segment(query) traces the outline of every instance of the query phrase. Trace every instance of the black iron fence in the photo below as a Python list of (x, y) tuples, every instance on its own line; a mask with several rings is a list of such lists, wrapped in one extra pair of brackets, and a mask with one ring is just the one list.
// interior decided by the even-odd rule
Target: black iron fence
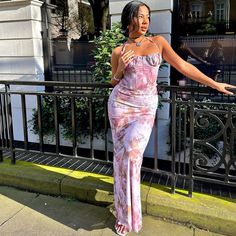
[[(107, 111), (107, 99), (111, 88), (109, 84), (52, 82), (0, 81), (1, 88), (0, 93), (0, 161), (3, 161), (3, 151), (9, 151), (12, 163), (16, 162), (15, 152), (29, 152), (54, 155), (63, 157), (84, 158), (98, 162), (112, 163), (112, 146)], [(215, 102), (205, 98), (206, 94), (213, 94), (217, 97), (217, 92), (205, 87), (172, 87), (163, 85), (158, 88), (161, 95), (157, 118), (153, 130), (153, 139), (152, 156), (145, 157), (143, 170), (154, 173), (160, 173), (168, 176), (171, 181), (172, 192), (175, 192), (176, 181), (181, 178), (188, 183), (189, 196), (192, 195), (194, 181), (196, 180), (236, 187), (236, 111), (235, 96), (225, 96), (224, 102)], [(160, 155), (160, 138), (162, 134), (157, 135), (160, 124), (164, 120), (167, 127), (167, 133), (165, 142), (167, 149)], [(99, 147), (95, 145), (96, 139), (100, 140)], [(52, 87), (52, 90), (45, 90), (45, 87)], [(57, 92), (56, 87), (64, 88)]]
[(52, 80), (54, 81), (73, 82), (81, 82), (79, 83), (91, 82), (92, 80), (91, 65), (87, 64), (81, 64), (75, 65), (77, 64), (65, 65), (59, 65), (59, 64), (53, 66), (52, 76)]

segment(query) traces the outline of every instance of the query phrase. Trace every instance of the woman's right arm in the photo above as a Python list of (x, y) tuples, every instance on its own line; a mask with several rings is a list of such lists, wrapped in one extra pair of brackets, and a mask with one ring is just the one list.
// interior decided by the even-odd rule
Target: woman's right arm
[(112, 75), (111, 80), (110, 82), (112, 86), (114, 86), (119, 83), (120, 79), (121, 80), (123, 76), (123, 71), (118, 71), (117, 68), (118, 70), (119, 58), (119, 48), (115, 48), (112, 53), (111, 58)]

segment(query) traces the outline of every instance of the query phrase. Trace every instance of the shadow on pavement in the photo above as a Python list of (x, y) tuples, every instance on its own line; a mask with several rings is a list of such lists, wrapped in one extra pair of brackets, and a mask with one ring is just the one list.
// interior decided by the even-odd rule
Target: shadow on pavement
[[(35, 213), (32, 219), (33, 221), (35, 215), (36, 219), (41, 214), (51, 219), (75, 230), (82, 229), (89, 231), (110, 227), (112, 231), (115, 220), (114, 216), (110, 213), (109, 209), (103, 206), (108, 206), (110, 202), (103, 198), (99, 194), (100, 190), (105, 190), (109, 191), (113, 189), (113, 184), (108, 182), (107, 181), (106, 176), (100, 178), (91, 176), (86, 176), (86, 173), (74, 173), (74, 177), (71, 170), (56, 168), (52, 172), (52, 168), (47, 167), (43, 168), (39, 166), (26, 163), (18, 163), (15, 165), (11, 165), (8, 161), (4, 160), (4, 162), (0, 164), (0, 186), (13, 186), (19, 189), (27, 190), (28, 192), (21, 191), (13, 188), (3, 187), (0, 188), (0, 194), (27, 208), (32, 209)], [(91, 203), (100, 201), (102, 206), (95, 206), (87, 203), (89, 199)], [(64, 191), (63, 195), (70, 195), (70, 197), (62, 197), (58, 195), (59, 191)], [(0, 210), (3, 206), (3, 211), (5, 206), (1, 205)], [(14, 177), (10, 174), (14, 172)], [(50, 194), (50, 196), (44, 195), (42, 194)], [(112, 193), (109, 197), (113, 198)], [(25, 220), (31, 220), (30, 218)], [(78, 200), (78, 198), (83, 200)]]

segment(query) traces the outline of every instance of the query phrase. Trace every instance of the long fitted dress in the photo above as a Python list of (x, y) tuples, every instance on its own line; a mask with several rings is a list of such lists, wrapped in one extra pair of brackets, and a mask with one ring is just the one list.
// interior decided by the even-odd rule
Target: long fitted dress
[(160, 52), (142, 56), (135, 56), (125, 69), (124, 76), (120, 82), (115, 86), (108, 100), (108, 114), (111, 127), (114, 151), (114, 158), (113, 162), (114, 170), (114, 198), (117, 221), (126, 227), (127, 231), (132, 231), (139, 232), (142, 226), (142, 214), (140, 194), (140, 174), (144, 151), (148, 143), (154, 122), (158, 101), (157, 90), (156, 85), (158, 69), (162, 60)]

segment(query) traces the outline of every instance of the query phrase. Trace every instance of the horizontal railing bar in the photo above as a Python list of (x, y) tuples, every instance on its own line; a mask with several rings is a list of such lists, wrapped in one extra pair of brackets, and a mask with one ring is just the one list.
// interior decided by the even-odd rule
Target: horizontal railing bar
[[(209, 177), (221, 178), (224, 179), (226, 175), (224, 174), (208, 172), (206, 173), (207, 172), (196, 171), (195, 169), (194, 174), (198, 174), (204, 176)], [(228, 178), (234, 180), (236, 180), (236, 176), (232, 176), (228, 175)], [(223, 169), (222, 167), (221, 169)], [(203, 178), (205, 177), (201, 177)]]
[[(26, 85), (33, 86), (31, 85), (44, 86), (58, 86), (77, 87), (83, 87), (102, 88), (112, 88), (112, 85), (109, 83), (100, 83), (90, 82), (86, 83), (82, 82), (75, 82), (55, 81), (27, 81), (7, 80), (2, 80), (1, 79), (0, 84), (9, 85)], [(158, 87), (165, 91), (165, 90), (180, 91), (199, 92), (208, 92), (217, 91), (209, 87), (203, 86), (188, 86), (190, 85), (182, 86), (178, 86), (162, 85), (158, 85)]]
[[(107, 96), (93, 93), (69, 93), (63, 93), (53, 92), (55, 93), (49, 92), (32, 92), (20, 91), (14, 92), (16, 91), (12, 91), (8, 92), (8, 94), (17, 95), (36, 95), (49, 96), (74, 97), (86, 97), (103, 98)], [(195, 100), (194, 105), (206, 105), (210, 106), (212, 105), (216, 106), (219, 105), (225, 107), (225, 106), (230, 107), (236, 107), (236, 103), (210, 102), (200, 102), (196, 101)], [(176, 100), (176, 104), (185, 105), (183, 104), (187, 105), (191, 103), (192, 102), (186, 101), (180, 101)], [(161, 97), (160, 101), (163, 102), (172, 104), (170, 103), (172, 103), (171, 99), (167, 100), (168, 99), (162, 99)], [(217, 111), (226, 113), (226, 111), (220, 110), (207, 109), (206, 111), (212, 111), (217, 112)], [(204, 109), (195, 108), (195, 111), (199, 111), (204, 110)], [(4, 94), (6, 92), (0, 92), (0, 94)]]
[(222, 185), (223, 184), (229, 186), (235, 187), (236, 182), (235, 184), (235, 182), (227, 182), (215, 179), (209, 179), (202, 177), (196, 176), (195, 175), (193, 179), (196, 180), (205, 182), (209, 183), (213, 183)]
[[(50, 86), (67, 87), (77, 87), (75, 88), (82, 87), (86, 87), (83, 89), (94, 88), (112, 88), (112, 85), (109, 83), (102, 83), (86, 82), (88, 83), (80, 82), (75, 82), (55, 81), (19, 81), (13, 80), (15, 81), (9, 80), (2, 80), (1, 79), (0, 84), (9, 85), (24, 85), (33, 86), (31, 85), (40, 86), (47, 86), (52, 87)], [(187, 86), (158, 85), (158, 89), (162, 91), (174, 91), (172, 92), (181, 91), (193, 92), (202, 93), (209, 93), (217, 90), (215, 90), (209, 87), (203, 86), (192, 86), (185, 85)]]
[(96, 94), (92, 94), (90, 93), (86, 94), (82, 93), (82, 94), (77, 93), (79, 94), (73, 93), (57, 93), (41, 92), (8, 92), (8, 94), (17, 95), (33, 95), (50, 96), (57, 96), (64, 97), (68, 96), (73, 97), (91, 97), (98, 98), (102, 98), (106, 97), (104, 95)]
[[(226, 107), (224, 106), (233, 107), (236, 105), (236, 103), (219, 102), (213, 101), (214, 102), (202, 101), (194, 101), (193, 104), (196, 105), (210, 105), (208, 106), (212, 105), (212, 106), (214, 105)], [(191, 101), (179, 100), (175, 100), (175, 103), (179, 105), (190, 105), (192, 102)], [(164, 103), (172, 104), (172, 99), (170, 98), (160, 98), (160, 101)], [(199, 108), (195, 108), (196, 111)]]
[(94, 83), (88, 82), (90, 83), (75, 82), (71, 83), (73, 82), (55, 81), (23, 81), (13, 80), (15, 81), (7, 80), (0, 80), (0, 84), (9, 85), (26, 85), (33, 86), (31, 85), (44, 86), (59, 86), (76, 87), (84, 87), (101, 88), (107, 88), (112, 87), (112, 85), (108, 83)]
[[(195, 101), (193, 102), (194, 104), (195, 106), (198, 105), (219, 106), (221, 106), (226, 107), (224, 106), (231, 107), (236, 107), (236, 103), (217, 102), (200, 101)], [(190, 101), (179, 100), (175, 100), (176, 104), (181, 105), (190, 105), (192, 102)], [(172, 103), (172, 99), (170, 97), (169, 99), (165, 98), (160, 98), (161, 102), (169, 103), (170, 104)], [(202, 109), (198, 108), (194, 108), (196, 112), (197, 111), (199, 111)], [(211, 111), (217, 111), (215, 110), (211, 109), (213, 110)], [(204, 110), (203, 108), (202, 110)], [(221, 111), (220, 109), (219, 111)], [(208, 112), (208, 109), (207, 110)]]
[[(221, 110), (207, 109), (198, 109), (198, 108), (194, 110), (197, 112), (207, 113), (211, 112), (211, 113), (213, 112), (217, 114), (226, 114), (229, 112), (227, 111)], [(236, 109), (236, 104), (230, 104), (232, 105), (227, 107), (235, 107)], [(231, 111), (232, 114), (236, 114), (236, 111)], [(208, 103), (204, 104), (206, 103), (203, 103), (203, 105), (209, 105)], [(214, 105), (216, 105), (215, 103)]]
[(143, 171), (155, 174), (162, 174), (170, 176), (172, 176), (172, 173), (170, 171), (166, 171), (159, 169), (155, 170), (157, 169), (152, 169), (147, 167), (143, 167), (142, 165), (141, 170)]

